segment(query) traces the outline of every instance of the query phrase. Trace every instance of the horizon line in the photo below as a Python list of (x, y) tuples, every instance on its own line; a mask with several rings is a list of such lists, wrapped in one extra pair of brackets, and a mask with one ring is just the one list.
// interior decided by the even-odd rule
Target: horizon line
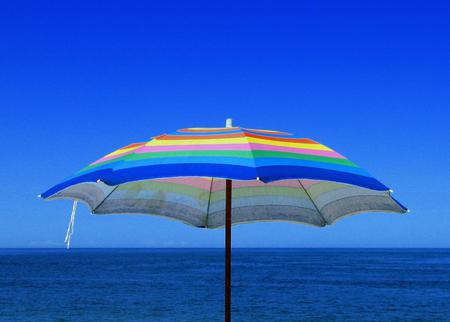
[[(256, 249), (254, 250), (263, 249), (299, 249), (303, 250), (312, 249), (310, 250), (319, 249), (337, 249), (335, 250), (344, 249), (406, 249), (410, 250), (417, 249), (450, 249), (450, 247), (433, 247), (429, 246), (417, 247), (403, 247), (398, 247), (233, 247), (234, 250), (239, 249)], [(125, 250), (130, 249), (130, 250), (155, 249), (179, 250), (200, 249), (223, 250), (226, 248), (222, 247), (122, 247), (71, 247), (68, 251), (72, 250), (95, 249), (99, 250), (104, 249), (115, 249), (119, 250), (121, 249)], [(0, 247), (0, 250), (63, 250), (67, 248), (63, 246), (61, 247)]]

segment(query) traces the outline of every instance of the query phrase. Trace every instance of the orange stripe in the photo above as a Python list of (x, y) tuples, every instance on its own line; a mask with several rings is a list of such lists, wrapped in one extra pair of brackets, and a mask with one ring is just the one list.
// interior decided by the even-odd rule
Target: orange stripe
[(192, 135), (194, 136), (186, 135), (168, 135), (161, 137), (158, 138), (158, 140), (179, 140), (202, 139), (200, 140), (209, 139), (232, 138), (243, 137), (244, 137), (244, 133), (233, 133), (231, 134), (226, 134), (206, 135)]
[(116, 151), (119, 151), (125, 149), (133, 148), (134, 147), (138, 147), (143, 145), (147, 142), (143, 142), (141, 143), (133, 143), (121, 148)]
[(312, 144), (319, 144), (312, 140), (305, 138), (296, 139), (294, 138), (281, 138), (277, 137), (260, 135), (251, 133), (242, 132), (242, 133), (223, 134), (213, 135), (197, 135), (193, 136), (185, 135), (167, 135), (156, 138), (159, 140), (205, 140), (212, 139), (235, 138), (250, 137), (264, 139), (275, 141), (284, 142), (290, 142)]

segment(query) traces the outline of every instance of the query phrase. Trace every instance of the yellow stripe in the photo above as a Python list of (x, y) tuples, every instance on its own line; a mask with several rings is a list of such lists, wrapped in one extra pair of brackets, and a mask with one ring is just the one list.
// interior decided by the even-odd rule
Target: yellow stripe
[(135, 150), (141, 146), (137, 146), (137, 147), (126, 148), (117, 150), (105, 156), (106, 157), (113, 156), (115, 155), (124, 153)]
[(300, 143), (294, 142), (278, 141), (274, 140), (270, 140), (250, 137), (246, 139), (251, 143), (264, 144), (276, 146), (292, 147), (296, 148), (309, 149), (316, 150), (333, 151), (326, 146), (319, 144)]
[(231, 144), (242, 144), (253, 143), (270, 145), (275, 146), (291, 147), (305, 149), (318, 150), (329, 151), (333, 151), (333, 150), (323, 145), (319, 144), (314, 144), (291, 142), (279, 141), (264, 139), (249, 137), (245, 137), (241, 138), (223, 138), (207, 139), (173, 140), (153, 140), (147, 143), (146, 146), (171, 146), (194, 145), (207, 145), (224, 144), (222, 145)]

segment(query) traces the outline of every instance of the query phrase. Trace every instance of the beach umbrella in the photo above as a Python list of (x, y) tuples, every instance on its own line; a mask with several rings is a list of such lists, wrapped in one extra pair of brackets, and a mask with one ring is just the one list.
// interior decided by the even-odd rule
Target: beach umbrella
[(65, 242), (69, 248), (73, 229), (77, 200), (85, 203), (93, 214), (140, 214), (157, 215), (175, 219), (196, 227), (209, 228), (225, 227), (225, 321), (231, 320), (231, 224), (261, 221), (286, 221), (304, 223), (319, 227), (327, 226), (348, 215), (366, 212), (385, 212), (404, 213), (408, 210), (392, 197), (392, 190), (342, 155), (315, 141), (278, 131), (233, 127), (229, 118), (223, 128), (187, 128), (154, 137), (148, 142), (133, 143), (109, 154), (91, 164), (63, 182), (56, 185), (39, 196), (45, 199), (73, 199), (74, 203)]

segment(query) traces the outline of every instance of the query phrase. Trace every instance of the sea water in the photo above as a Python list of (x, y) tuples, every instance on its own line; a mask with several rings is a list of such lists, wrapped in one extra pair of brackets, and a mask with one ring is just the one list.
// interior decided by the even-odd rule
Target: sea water
[[(70, 249), (5, 249), (0, 251), (0, 321), (223, 321), (224, 250), (220, 249)], [(232, 313), (233, 321), (450, 321), (450, 249), (233, 249)]]

